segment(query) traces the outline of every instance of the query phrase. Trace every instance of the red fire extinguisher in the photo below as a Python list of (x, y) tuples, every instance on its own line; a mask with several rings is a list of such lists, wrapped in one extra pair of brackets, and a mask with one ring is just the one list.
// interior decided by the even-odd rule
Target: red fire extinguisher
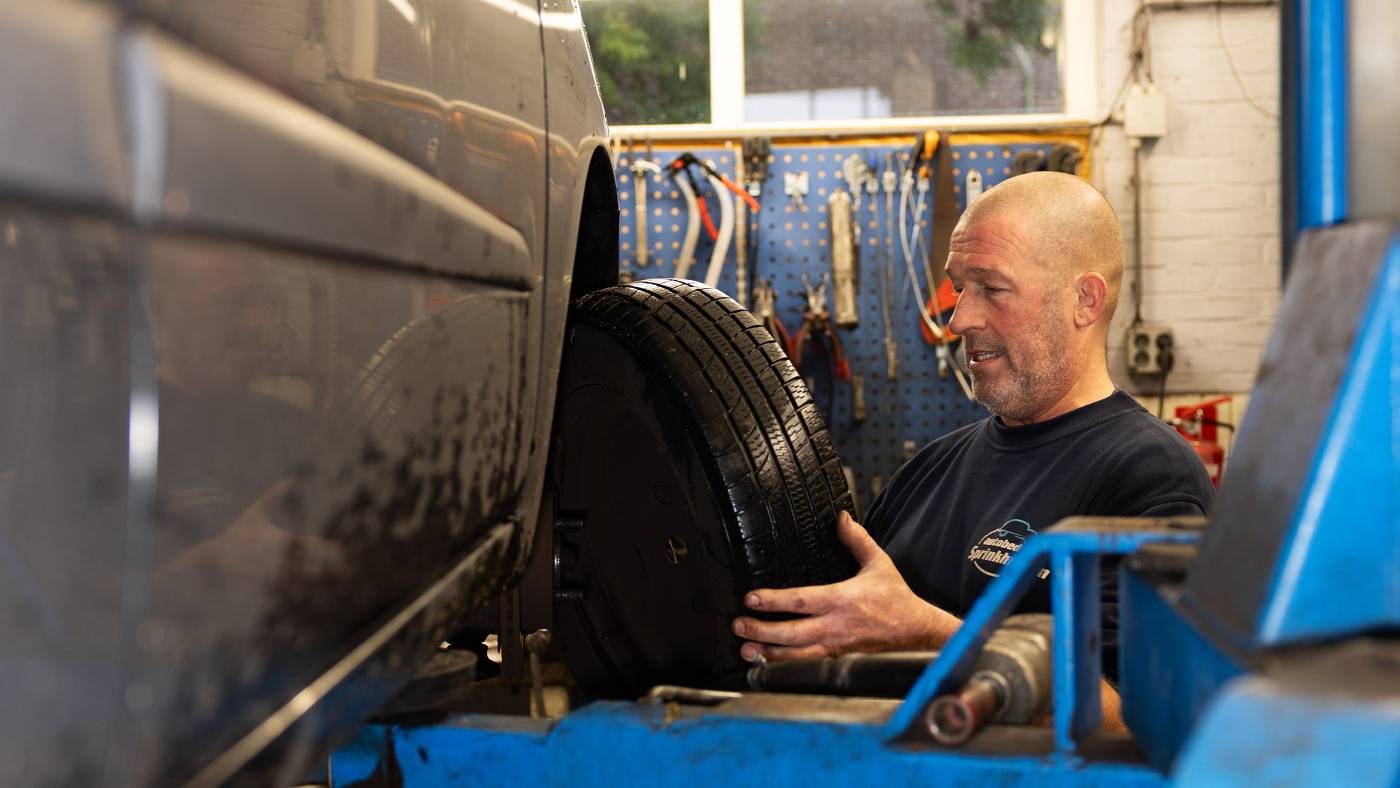
[(1232, 396), (1223, 396), (1197, 404), (1176, 407), (1172, 423), (1179, 433), (1183, 435), (1201, 459), (1213, 483), (1218, 489), (1223, 471), (1225, 451), (1218, 441), (1218, 431), (1221, 427), (1234, 431), (1234, 425), (1218, 420), (1218, 407), (1232, 400)]

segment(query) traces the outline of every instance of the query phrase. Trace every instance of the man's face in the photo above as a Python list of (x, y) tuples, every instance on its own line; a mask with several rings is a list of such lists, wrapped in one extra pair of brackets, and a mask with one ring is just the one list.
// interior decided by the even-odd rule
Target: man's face
[(1007, 423), (1028, 423), (1060, 400), (1070, 389), (1074, 380), (1073, 360), (1068, 357), (1065, 338), (1070, 327), (1070, 306), (1066, 299), (1066, 289), (1036, 262), (1031, 248), (1032, 241), (1013, 218), (992, 216), (957, 226), (952, 236), (947, 271), (959, 296), (949, 328), (964, 338), (975, 398)]

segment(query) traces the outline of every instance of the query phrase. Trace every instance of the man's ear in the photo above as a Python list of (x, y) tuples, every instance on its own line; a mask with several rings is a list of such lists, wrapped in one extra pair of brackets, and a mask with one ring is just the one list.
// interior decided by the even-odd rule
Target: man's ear
[(1096, 323), (1103, 317), (1107, 303), (1108, 287), (1104, 276), (1094, 272), (1086, 272), (1076, 277), (1075, 288), (1074, 324), (1078, 328), (1086, 328)]

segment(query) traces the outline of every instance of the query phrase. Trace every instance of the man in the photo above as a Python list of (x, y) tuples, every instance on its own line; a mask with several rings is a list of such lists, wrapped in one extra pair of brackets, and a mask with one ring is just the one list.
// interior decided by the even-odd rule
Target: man
[[(754, 610), (806, 614), (790, 621), (767, 622), (744, 616), (733, 622), (745, 658), (776, 660), (814, 658), (852, 652), (939, 648), (954, 633), (971, 604), (1029, 537), (1068, 515), (1156, 516), (1204, 514), (1213, 492), (1204, 468), (1185, 441), (1112, 384), (1106, 367), (1106, 338), (1123, 279), (1123, 246), (1116, 216), (1099, 192), (1076, 177), (1058, 173), (1030, 173), (1007, 181), (988, 191), (965, 212), (953, 232), (946, 270), (959, 297), (949, 329), (963, 337), (975, 396), (994, 416), (939, 438), (903, 466), (868, 512), (869, 533), (843, 511), (837, 532), (862, 567), (853, 579), (824, 587), (754, 590), (745, 603)], [(1049, 611), (1048, 583), (1043, 577), (1019, 609)], [(1105, 573), (1106, 614), (1115, 621), (1114, 575)], [(1105, 694), (1105, 721), (1121, 726), (1115, 693)], [(1106, 646), (1116, 642), (1116, 631), (1105, 631)]]

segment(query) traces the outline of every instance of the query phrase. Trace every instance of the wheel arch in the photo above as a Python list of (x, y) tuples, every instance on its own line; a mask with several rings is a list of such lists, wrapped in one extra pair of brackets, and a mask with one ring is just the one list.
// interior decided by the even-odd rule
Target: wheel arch
[(570, 292), (570, 301), (592, 291), (616, 284), (619, 276), (619, 228), (620, 216), (617, 185), (609, 154), (605, 146), (599, 146), (592, 152), (582, 192)]

